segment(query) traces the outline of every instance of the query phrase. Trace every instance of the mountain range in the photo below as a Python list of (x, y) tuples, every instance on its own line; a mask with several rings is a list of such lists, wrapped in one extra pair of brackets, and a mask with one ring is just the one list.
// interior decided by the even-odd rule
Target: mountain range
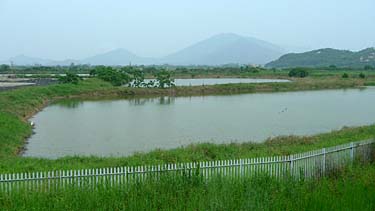
[(327, 67), (333, 65), (339, 67), (357, 67), (362, 68), (367, 65), (371, 66), (375, 66), (375, 48), (367, 48), (363, 50), (357, 52), (346, 50), (340, 50), (329, 48), (324, 48), (326, 49), (321, 49), (310, 51), (303, 53), (290, 53), (282, 56), (278, 59), (267, 64), (266, 63), (266, 67), (273, 68), (278, 68), (301, 67)]
[(16, 65), (34, 65), (36, 64), (49, 66), (60, 65), (69, 65), (72, 63), (79, 64), (102, 65), (127, 65), (130, 63), (140, 65), (164, 64), (177, 65), (218, 65), (234, 63), (239, 64), (258, 64), (263, 65), (278, 58), (286, 52), (283, 48), (265, 41), (250, 37), (241, 36), (236, 34), (228, 33), (224, 33), (209, 38), (192, 45), (181, 50), (161, 58), (149, 58), (139, 56), (125, 49), (117, 49), (101, 54), (80, 60), (72, 60), (56, 61), (47, 59), (28, 57), (23, 55), (14, 57), (2, 63), (10, 63), (11, 60)]

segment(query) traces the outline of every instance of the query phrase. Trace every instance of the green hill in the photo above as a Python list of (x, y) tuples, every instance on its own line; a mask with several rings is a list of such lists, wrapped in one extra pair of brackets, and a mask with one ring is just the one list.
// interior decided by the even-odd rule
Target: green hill
[(291, 53), (281, 56), (279, 59), (266, 64), (266, 67), (275, 68), (303, 67), (326, 67), (332, 65), (339, 67), (353, 67), (362, 68), (366, 66), (375, 66), (375, 48), (369, 48), (356, 52), (345, 50), (340, 50), (328, 48), (324, 49), (315, 50), (303, 53)]

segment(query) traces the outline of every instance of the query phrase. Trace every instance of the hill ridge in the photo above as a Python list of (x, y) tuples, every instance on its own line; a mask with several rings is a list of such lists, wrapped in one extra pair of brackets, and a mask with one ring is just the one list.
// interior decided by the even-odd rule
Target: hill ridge
[(267, 67), (273, 68), (277, 68), (304, 67), (326, 67), (332, 65), (339, 67), (363, 67), (367, 65), (375, 66), (375, 47), (370, 47), (358, 51), (342, 50), (331, 48), (326, 48), (318, 49), (301, 53), (289, 53), (282, 56), (280, 58), (265, 65)]
[[(156, 58), (142, 57), (135, 54), (124, 48), (119, 48), (92, 56), (81, 60), (67, 59), (61, 61), (57, 61), (31, 57), (29, 57), (22, 59), (13, 59), (13, 62), (17, 65), (32, 65), (36, 64), (47, 65), (67, 65), (68, 62), (74, 62), (78, 64), (105, 65), (128, 65), (129, 63), (136, 64), (151, 65), (151, 64), (190, 65), (222, 65), (231, 63), (246, 64), (258, 64), (263, 65), (281, 56), (285, 51), (280, 47), (271, 43), (252, 37), (241, 36), (233, 33), (221, 33), (195, 43), (180, 50), (161, 58)], [(8, 63), (12, 60), (5, 62)]]

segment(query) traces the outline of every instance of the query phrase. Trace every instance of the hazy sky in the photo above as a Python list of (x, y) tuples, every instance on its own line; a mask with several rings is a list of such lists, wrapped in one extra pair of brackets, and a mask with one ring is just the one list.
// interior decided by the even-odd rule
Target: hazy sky
[(311, 48), (330, 47), (356, 50), (375, 45), (375, 0), (163, 0), (153, 1), (140, 0), (134, 1), (120, 0), (0, 0), (0, 61), (16, 55), (23, 54), (30, 56), (54, 59), (64, 59), (69, 58), (80, 59), (117, 48), (125, 48), (142, 56), (163, 56), (218, 33), (229, 32), (259, 38), (283, 46), (307, 47)]

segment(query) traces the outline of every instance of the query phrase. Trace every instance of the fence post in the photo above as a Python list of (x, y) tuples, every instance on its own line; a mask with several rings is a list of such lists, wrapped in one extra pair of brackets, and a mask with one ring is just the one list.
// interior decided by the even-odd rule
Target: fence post
[(293, 162), (294, 156), (293, 155), (289, 155), (290, 169), (290, 173), (293, 178)]
[(326, 167), (326, 148), (323, 148), (322, 151), (323, 155), (322, 164), (322, 174), (325, 175)]
[(240, 159), (240, 175), (243, 176), (243, 159)]
[(351, 161), (354, 161), (354, 144), (352, 141), (350, 144), (350, 155)]

